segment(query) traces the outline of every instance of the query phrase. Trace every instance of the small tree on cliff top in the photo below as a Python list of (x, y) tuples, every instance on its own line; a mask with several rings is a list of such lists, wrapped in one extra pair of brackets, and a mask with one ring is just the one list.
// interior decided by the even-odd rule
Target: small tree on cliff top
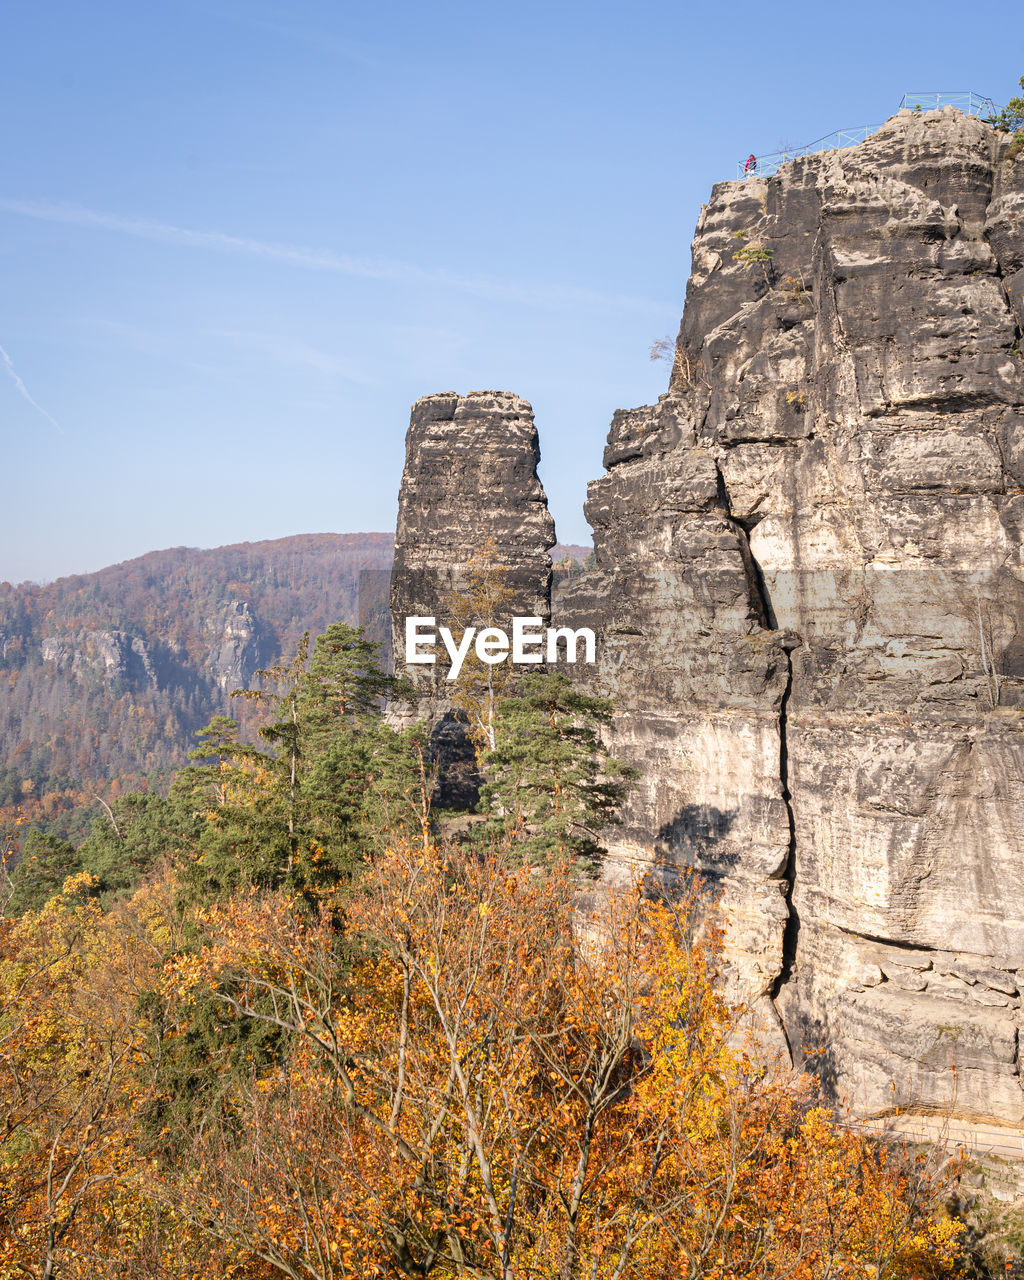
[[(488, 539), (468, 564), (463, 589), (448, 594), (444, 609), (452, 622), (464, 630), (467, 626), (508, 628), (516, 593), (509, 582), (509, 567), (502, 562), (495, 542)], [(473, 646), (466, 656), (451, 697), (452, 705), (465, 721), (479, 759), (485, 751), (493, 751), (496, 745), (495, 727), (498, 705), (516, 691), (517, 677), (511, 662), (487, 664), (478, 657)]]
[[(998, 113), (988, 118), (988, 122), (1005, 131), (1014, 133), (1015, 137), (1008, 154), (1012, 157), (1024, 149), (1024, 92), (1019, 96), (1011, 97), (1003, 109)], [(1019, 80), (1020, 88), (1024, 91), (1024, 75)]]

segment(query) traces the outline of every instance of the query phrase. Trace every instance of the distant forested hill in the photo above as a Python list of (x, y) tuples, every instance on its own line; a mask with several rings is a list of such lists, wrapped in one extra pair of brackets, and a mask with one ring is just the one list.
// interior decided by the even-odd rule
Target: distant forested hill
[[(392, 533), (304, 535), (206, 550), (179, 548), (155, 552), (92, 574), (62, 578), (45, 586), (0, 584), (0, 810), (21, 806), (23, 814), (48, 824), (67, 809), (97, 794), (110, 795), (138, 785), (158, 785), (185, 763), (197, 729), (219, 712), (244, 720), (245, 706), (229, 693), (249, 683), (255, 671), (291, 656), (304, 631), (319, 635), (333, 621), (362, 622), (376, 639), (387, 635), (387, 577), (394, 549)], [(588, 548), (558, 547), (552, 556), (581, 559)]]

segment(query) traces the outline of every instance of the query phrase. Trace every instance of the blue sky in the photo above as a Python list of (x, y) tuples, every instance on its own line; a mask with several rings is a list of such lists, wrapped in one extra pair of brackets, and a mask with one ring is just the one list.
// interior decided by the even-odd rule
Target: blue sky
[(1005, 101), (1024, 72), (1024, 41), (1017, 23), (980, 24), (962, 2), (833, 5), (548, 3), (360, 3), (162, 0), (43, 0), (4, 6), (0, 99), (6, 125), (0, 177), (0, 427), (5, 465), (0, 580), (40, 580), (92, 570), (168, 545), (210, 546), (298, 533), (392, 529), (410, 402), (431, 391), (509, 388), (533, 402), (542, 441), (542, 475), (562, 540), (586, 541), (585, 482), (597, 476), (611, 412), (654, 399), (665, 388), (668, 368), (647, 358), (652, 340), (677, 331), (695, 221), (714, 181), (734, 176), (737, 158), (886, 117), (905, 91), (974, 89)]

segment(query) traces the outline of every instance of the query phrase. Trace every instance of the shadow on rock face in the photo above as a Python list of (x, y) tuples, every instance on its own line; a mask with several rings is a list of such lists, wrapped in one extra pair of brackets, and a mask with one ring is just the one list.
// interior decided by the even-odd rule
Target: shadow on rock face
[(696, 892), (698, 906), (710, 908), (720, 894), (723, 878), (739, 863), (739, 853), (732, 849), (720, 847), (737, 820), (738, 810), (725, 811), (707, 805), (687, 805), (659, 829), (655, 845), (657, 860), (644, 879), (645, 897), (675, 905), (689, 892)]
[(786, 1027), (795, 1064), (813, 1078), (824, 1097), (837, 1102), (846, 1100), (839, 1097), (841, 1066), (837, 1047), (828, 1029), (820, 1019), (799, 1013)]
[(678, 865), (687, 865), (711, 877), (724, 875), (739, 863), (738, 851), (718, 847), (731, 830), (738, 816), (738, 808), (726, 811), (707, 805), (685, 805), (674, 818), (659, 829), (656, 840), (656, 848), (670, 861)]
[(475, 750), (464, 721), (460, 720), (455, 712), (448, 712), (434, 727), (430, 740), (432, 756), (438, 767), (438, 779), (432, 802), (437, 808), (462, 811), (474, 808), (479, 800), (479, 791), (482, 780), (478, 769)]

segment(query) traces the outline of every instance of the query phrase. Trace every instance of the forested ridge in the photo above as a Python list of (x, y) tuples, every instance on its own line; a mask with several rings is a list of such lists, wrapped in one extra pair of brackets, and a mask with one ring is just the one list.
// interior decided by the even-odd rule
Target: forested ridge
[(320, 632), (337, 619), (356, 621), (360, 570), (388, 570), (394, 538), (388, 533), (307, 535), (207, 550), (180, 548), (154, 552), (92, 574), (62, 578), (46, 585), (0, 583), (0, 805), (22, 803), (39, 810), (49, 792), (50, 817), (62, 807), (59, 793), (101, 791), (117, 779), (115, 791), (143, 781), (158, 782), (184, 763), (197, 729), (217, 711), (226, 711), (231, 688), (247, 683), (253, 671), (292, 650), (303, 631)]
[[(387, 575), (393, 555), (392, 533), (304, 535), (212, 549), (176, 548), (154, 552), (91, 574), (66, 577), (45, 585), (0, 583), (0, 811), (10, 816), (15, 808), (50, 829), (81, 836), (85, 801), (97, 808), (96, 795), (108, 800), (139, 785), (165, 787), (172, 772), (184, 765), (198, 729), (214, 714), (231, 712), (247, 722), (246, 709), (230, 702), (231, 690), (248, 684), (254, 672), (291, 654), (303, 633), (320, 634), (334, 621), (363, 622), (376, 640), (387, 640)], [(585, 548), (556, 548), (555, 555), (583, 556)], [(360, 618), (360, 576), (363, 572), (363, 613)]]

